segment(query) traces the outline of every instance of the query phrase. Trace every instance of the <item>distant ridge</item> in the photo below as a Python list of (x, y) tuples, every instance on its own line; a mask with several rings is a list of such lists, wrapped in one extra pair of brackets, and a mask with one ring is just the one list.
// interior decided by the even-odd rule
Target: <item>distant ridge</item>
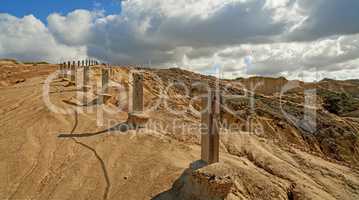
[(22, 62), (15, 59), (9, 58), (2, 58), (4, 59), (0, 59), (0, 64), (33, 64), (37, 65), (42, 64), (51, 64), (45, 61), (24, 61)]

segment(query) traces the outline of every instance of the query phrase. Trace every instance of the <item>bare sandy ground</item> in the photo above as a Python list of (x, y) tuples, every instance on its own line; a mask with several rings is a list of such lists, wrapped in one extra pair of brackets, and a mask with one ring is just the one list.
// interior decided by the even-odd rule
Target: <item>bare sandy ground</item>
[[(284, 144), (272, 138), (241, 134), (228, 134), (221, 137), (221, 163), (196, 170), (187, 170), (189, 166), (200, 158), (199, 136), (193, 133), (180, 137), (171, 132), (144, 129), (126, 132), (105, 130), (127, 120), (127, 116), (125, 112), (114, 115), (105, 114), (105, 126), (99, 128), (96, 124), (96, 113), (58, 114), (51, 112), (43, 102), (43, 84), (47, 74), (33, 73), (26, 81), (15, 84), (7, 84), (0, 88), (0, 199), (137, 199), (338, 199), (359, 200), (359, 172), (355, 163), (351, 166), (343, 162), (335, 161), (290, 144)], [(57, 80), (51, 84), (51, 101), (58, 106), (74, 110), (74, 106), (63, 101), (76, 97), (75, 86), (65, 87), (68, 82)], [(199, 119), (191, 116), (178, 116), (160, 111), (149, 113), (152, 121), (169, 122), (176, 118), (187, 123), (199, 124)], [(81, 134), (101, 132), (103, 133), (90, 137), (72, 138), (59, 138), (58, 134)], [(216, 179), (220, 177), (228, 178), (229, 189)], [(150, 102), (152, 91), (145, 86), (146, 102)]]

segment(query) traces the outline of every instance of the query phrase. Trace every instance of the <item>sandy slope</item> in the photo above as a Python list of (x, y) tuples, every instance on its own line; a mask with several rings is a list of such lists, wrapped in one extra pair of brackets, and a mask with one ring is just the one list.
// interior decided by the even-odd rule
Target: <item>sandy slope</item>
[[(50, 112), (43, 102), (42, 95), (43, 83), (46, 77), (40, 74), (27, 78), (25, 82), (2, 87), (0, 89), (0, 199), (169, 199), (322, 199), (359, 199), (359, 173), (354, 162), (352, 167), (338, 161), (332, 161), (321, 154), (310, 153), (306, 147), (300, 148), (294, 143), (282, 143), (281, 140), (271, 138), (271, 134), (265, 137), (250, 135), (227, 134), (221, 137), (221, 163), (196, 170), (185, 170), (200, 157), (199, 132), (192, 132), (185, 135), (176, 135), (174, 131), (157, 131), (143, 128), (139, 132), (131, 131), (124, 133), (117, 131), (106, 131), (93, 137), (71, 138), (57, 138), (58, 134), (71, 132), (80, 134), (97, 132), (125, 121), (128, 115), (124, 112), (114, 115), (105, 115), (105, 127), (96, 127), (96, 113), (74, 113), (67, 115)], [(71, 100), (75, 95), (75, 87), (64, 87), (68, 83), (58, 80), (52, 83), (50, 96), (53, 103), (64, 108), (74, 110), (75, 106), (67, 104), (63, 100)], [(151, 120), (167, 124), (174, 119), (190, 124), (199, 124), (199, 119), (189, 115), (174, 115), (160, 110), (150, 113)], [(147, 84), (146, 85), (146, 105), (157, 96)], [(226, 188), (217, 178), (228, 177)], [(126, 70), (117, 72), (121, 74), (126, 78)], [(180, 105), (181, 101), (175, 101), (176, 106)]]
[[(192, 152), (190, 148), (174, 141), (170, 144), (167, 140), (152, 136), (135, 136), (131, 134), (124, 135), (120, 133), (113, 132), (89, 138), (78, 139), (77, 142), (71, 139), (58, 139), (57, 134), (71, 131), (75, 123), (75, 115), (60, 115), (49, 112), (42, 102), (42, 78), (35, 78), (13, 88), (1, 88), (1, 106), (1, 163), (1, 181), (0, 199), (64, 199), (77, 197), (81, 198), (102, 199), (105, 194), (111, 199), (119, 199), (119, 197), (126, 197), (130, 199), (147, 199), (169, 187), (173, 181), (188, 164), (192, 160), (196, 159), (196, 154)], [(96, 115), (78, 114), (78, 124), (75, 130), (76, 133), (95, 132), (102, 129), (96, 127)], [(60, 94), (54, 95), (54, 101), (66, 106), (61, 100), (71, 96), (74, 92), (65, 92), (72, 89), (67, 88)], [(126, 119), (120, 116), (112, 119), (120, 122)], [(55, 83), (59, 88), (62, 83)]]

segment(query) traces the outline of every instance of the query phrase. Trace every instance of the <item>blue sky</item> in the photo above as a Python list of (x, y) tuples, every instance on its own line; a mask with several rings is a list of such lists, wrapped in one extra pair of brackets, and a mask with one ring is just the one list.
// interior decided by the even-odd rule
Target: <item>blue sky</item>
[(121, 11), (120, 0), (45, 0), (1, 0), (0, 13), (7, 13), (19, 17), (32, 14), (32, 15), (46, 23), (46, 19), (48, 15), (55, 12), (63, 14), (66, 14), (76, 9), (82, 9), (93, 10), (97, 9), (100, 10), (104, 9), (107, 14), (111, 14), (120, 13)]

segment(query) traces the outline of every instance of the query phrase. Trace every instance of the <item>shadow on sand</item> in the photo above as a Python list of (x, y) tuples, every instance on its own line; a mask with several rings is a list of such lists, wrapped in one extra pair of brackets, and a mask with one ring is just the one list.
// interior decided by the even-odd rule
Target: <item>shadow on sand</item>
[[(66, 135), (64, 134), (63, 133), (62, 137), (70, 138), (77, 144), (91, 151), (96, 158), (99, 162), (100, 165), (103, 172), (104, 177), (106, 184), (105, 190), (103, 196), (103, 200), (104, 200), (108, 199), (108, 195), (110, 190), (111, 184), (109, 177), (108, 172), (106, 168), (105, 162), (103, 160), (100, 156), (95, 149), (88, 145), (84, 143), (77, 140), (74, 136), (76, 136), (76, 134), (73, 134), (77, 127), (78, 123), (78, 114), (75, 110), (75, 123), (70, 133)], [(106, 131), (100, 131), (100, 132), (96, 134), (100, 134), (102, 132), (108, 132)], [(61, 136), (60, 134), (59, 137)], [(90, 136), (92, 136), (91, 134)]]
[(134, 130), (134, 128), (126, 122), (122, 122), (110, 128), (95, 132), (89, 133), (82, 133), (74, 134), (73, 132), (69, 133), (59, 134), (58, 137), (61, 138), (74, 138), (89, 137), (98, 135), (103, 134), (109, 132), (118, 131), (125, 132), (129, 130)]
[(205, 161), (199, 160), (196, 161), (191, 163), (189, 167), (190, 168), (185, 169), (178, 179), (174, 182), (171, 189), (163, 192), (157, 195), (150, 200), (167, 200), (184, 199), (183, 194), (180, 193), (182, 188), (186, 185), (184, 184), (189, 182), (189, 178), (193, 171), (197, 170), (206, 166), (208, 165), (204, 162)]

